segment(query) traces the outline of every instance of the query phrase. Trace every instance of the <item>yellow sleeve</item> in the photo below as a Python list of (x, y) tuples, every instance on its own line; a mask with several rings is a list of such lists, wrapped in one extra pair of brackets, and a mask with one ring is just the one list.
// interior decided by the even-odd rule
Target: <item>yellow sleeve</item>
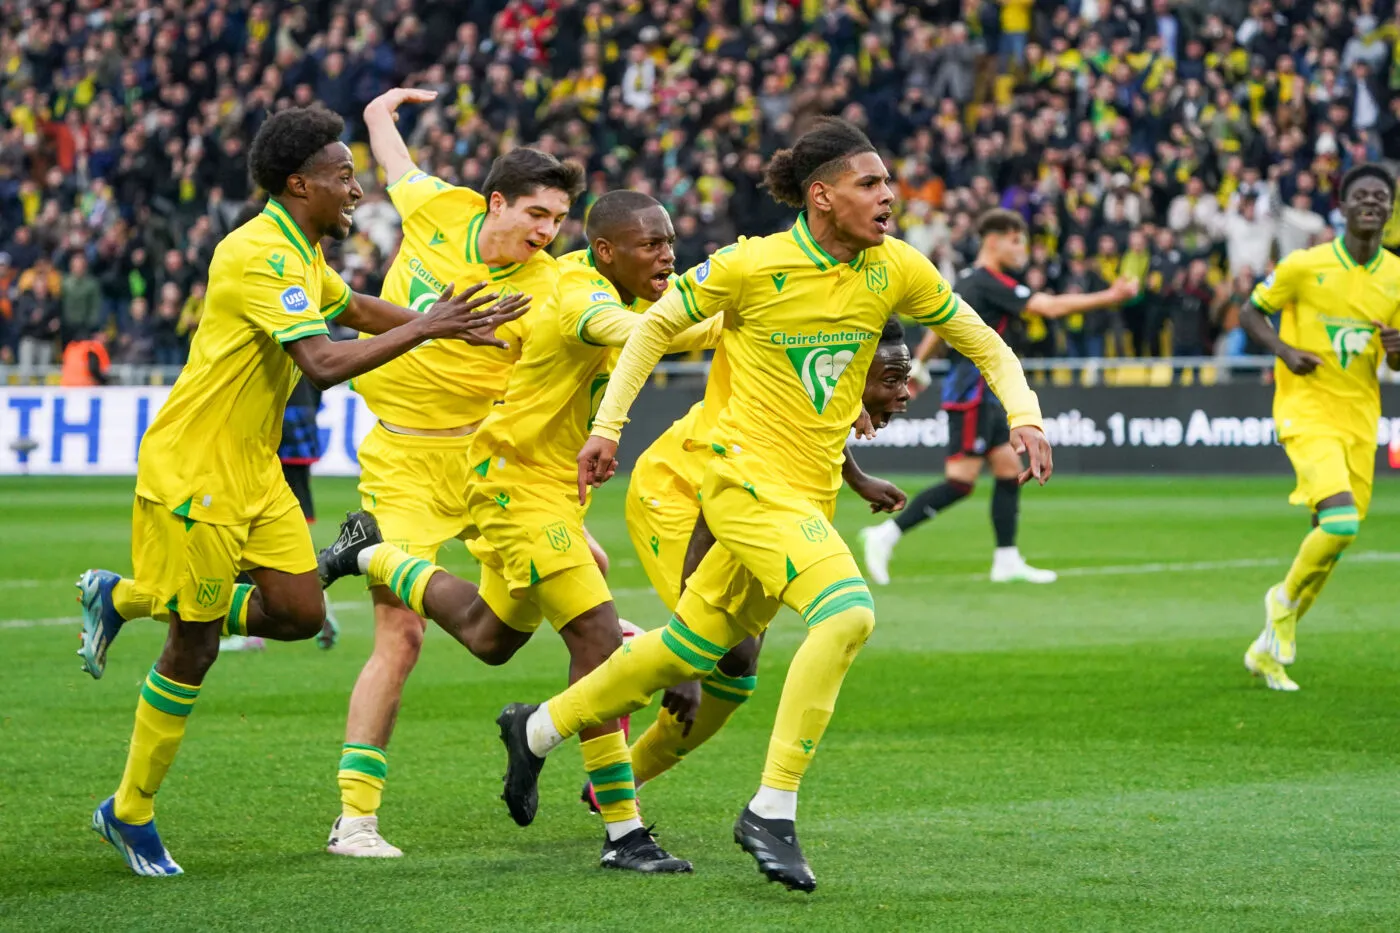
[(328, 266), (323, 266), (320, 315), (328, 322), (332, 321), (348, 307), (353, 295), (352, 291), (339, 274)]
[[(645, 315), (630, 311), (615, 302), (594, 304), (580, 317), (576, 326), (575, 335), (581, 342), (596, 346), (623, 347), (643, 321)], [(701, 324), (693, 324), (672, 338), (666, 349), (668, 354), (718, 346), (724, 322), (723, 316), (715, 316)]]
[(932, 263), (912, 248), (901, 244), (902, 248), (897, 255), (897, 267), (895, 272), (903, 289), (903, 293), (895, 310), (899, 313), (929, 327), (934, 327), (951, 319), (956, 312), (958, 303), (951, 286)]
[(972, 361), (982, 373), (991, 389), (1006, 410), (1010, 427), (1032, 426), (1043, 428), (1041, 412), (1037, 396), (1028, 384), (1018, 359), (1002, 338), (972, 309), (960, 300), (956, 300), (953, 314), (931, 327), (946, 343)]
[(394, 207), (405, 221), (429, 202), (445, 192), (456, 190), (457, 186), (453, 186), (439, 178), (414, 169), (387, 187), (387, 192)]
[(289, 255), (282, 276), (268, 262), (250, 262), (245, 265), (242, 278), (243, 315), (258, 329), (283, 345), (312, 336), (329, 334), (325, 321), (312, 305), (306, 289), (300, 282), (305, 280), (306, 270), (299, 259)]
[(1303, 271), (1304, 261), (1301, 253), (1292, 253), (1280, 261), (1269, 275), (1255, 287), (1251, 295), (1251, 302), (1266, 314), (1272, 315), (1280, 312), (1294, 303)]
[(630, 409), (656, 364), (671, 349), (673, 339), (691, 325), (702, 325), (729, 307), (737, 307), (742, 295), (744, 255), (741, 243), (728, 247), (680, 277), (672, 288), (644, 314), (625, 344), (612, 374), (591, 430), (593, 434), (617, 441)]

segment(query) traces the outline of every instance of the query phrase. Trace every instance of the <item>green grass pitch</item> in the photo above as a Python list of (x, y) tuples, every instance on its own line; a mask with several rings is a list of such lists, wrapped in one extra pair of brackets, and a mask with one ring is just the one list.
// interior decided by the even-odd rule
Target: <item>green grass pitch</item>
[[(117, 785), (140, 680), (156, 656), (163, 634), (153, 622), (135, 622), (115, 645), (106, 678), (94, 683), (78, 670), (73, 578), (92, 564), (129, 571), (130, 479), (7, 479), (0, 482), (0, 762), (0, 928), (7, 931), (408, 930), (1394, 930), (1400, 927), (1400, 731), (1395, 727), (1400, 655), (1394, 581), (1400, 555), (1400, 483), (1381, 481), (1371, 517), (1301, 632), (1297, 695), (1272, 694), (1245, 674), (1240, 657), (1261, 624), (1263, 591), (1281, 576), (1306, 524), (1283, 479), (1062, 479), (1023, 498), (1023, 549), (1034, 562), (1069, 572), (1054, 587), (992, 586), (984, 580), (991, 549), (986, 493), (922, 529), (897, 552), (894, 586), (876, 590), (878, 629), (847, 680), (835, 719), (803, 790), (799, 827), (820, 887), (810, 898), (765, 883), (730, 838), (731, 821), (756, 784), (783, 675), (802, 632), (790, 612), (775, 623), (755, 699), (709, 747), (643, 792), (644, 818), (657, 822), (662, 843), (696, 863), (693, 877), (643, 878), (597, 868), (601, 829), (576, 800), (582, 773), (576, 748), (563, 749), (544, 770), (537, 824), (517, 829), (498, 799), (503, 757), (492, 720), (505, 701), (542, 699), (564, 683), (565, 652), (547, 629), (506, 668), (487, 669), (434, 629), (406, 693), (393, 745), (382, 828), (407, 856), (388, 862), (338, 860), (322, 850), (339, 802), (335, 778), (348, 692), (372, 644), (367, 599), (355, 581), (332, 590), (346, 633), (329, 654), (308, 642), (226, 657), (213, 669), (158, 807), (164, 838), (188, 874), (180, 879), (136, 879), (87, 826), (91, 809)], [(614, 558), (612, 578), (622, 615), (650, 628), (666, 621), (627, 544), (619, 480), (599, 494), (589, 525)], [(351, 481), (317, 481), (323, 544), (355, 494)], [(850, 541), (870, 517), (847, 495), (837, 522)], [(470, 573), (465, 552), (453, 546), (448, 566)]]

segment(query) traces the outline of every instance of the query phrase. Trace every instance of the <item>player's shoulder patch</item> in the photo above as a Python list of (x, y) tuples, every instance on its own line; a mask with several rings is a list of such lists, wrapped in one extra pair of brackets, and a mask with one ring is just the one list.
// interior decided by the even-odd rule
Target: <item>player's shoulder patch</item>
[(299, 285), (294, 285), (283, 290), (280, 296), (280, 302), (285, 311), (292, 313), (300, 313), (310, 308), (310, 300), (304, 288)]
[(1027, 300), (1032, 296), (1031, 290), (1026, 286), (1022, 284), (1017, 284), (1014, 289), (1014, 292), (1018, 299)]
[(709, 277), (711, 265), (711, 261), (708, 258), (695, 268), (694, 277), (696, 283), (701, 284)]

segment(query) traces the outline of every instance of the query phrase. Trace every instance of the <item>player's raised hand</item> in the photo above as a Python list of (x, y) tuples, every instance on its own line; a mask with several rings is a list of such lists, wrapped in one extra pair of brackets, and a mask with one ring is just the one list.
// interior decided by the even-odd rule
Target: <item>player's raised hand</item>
[(1322, 359), (1315, 354), (1292, 347), (1288, 347), (1279, 354), (1279, 358), (1293, 374), (1303, 376), (1308, 375), (1322, 365)]
[(662, 699), (662, 707), (673, 715), (677, 721), (683, 725), (683, 737), (687, 737), (692, 728), (702, 700), (700, 681), (689, 681), (665, 690)]
[(1400, 329), (1389, 327), (1379, 321), (1374, 320), (1370, 323), (1376, 326), (1380, 335), (1383, 349), (1387, 356), (1400, 354)]
[(880, 478), (863, 474), (858, 478), (848, 483), (855, 492), (869, 504), (872, 513), (895, 512), (903, 509), (907, 501), (905, 493), (892, 483)]
[(471, 345), (507, 348), (509, 344), (494, 336), (495, 329), (502, 324), (517, 319), (529, 309), (530, 296), (519, 293), (497, 301), (498, 293), (484, 291), (485, 282), (470, 286), (458, 294), (451, 282), (423, 316), (422, 325), (431, 339), (453, 338), (460, 339)]
[(398, 117), (396, 111), (404, 103), (424, 104), (435, 100), (438, 95), (436, 91), (412, 88), (393, 88), (373, 99), (366, 109), (378, 107), (388, 111), (397, 122)]
[(877, 433), (871, 416), (862, 404), (861, 410), (853, 428), (858, 439), (873, 439)]
[(617, 441), (591, 434), (576, 458), (578, 466), (578, 489), (580, 505), (586, 505), (588, 488), (600, 486), (615, 474), (617, 465), (616, 461)]
[(1139, 294), (1141, 286), (1140, 281), (1136, 279), (1126, 278), (1119, 278), (1110, 287), (1120, 301), (1128, 300), (1135, 297)]
[(1011, 430), (1010, 437), (1013, 448), (1016, 452), (1027, 456), (1030, 466), (1018, 476), (1020, 484), (1024, 484), (1034, 478), (1043, 486), (1050, 478), (1053, 468), (1051, 447), (1045, 434), (1040, 428), (1031, 426), (1021, 426)]

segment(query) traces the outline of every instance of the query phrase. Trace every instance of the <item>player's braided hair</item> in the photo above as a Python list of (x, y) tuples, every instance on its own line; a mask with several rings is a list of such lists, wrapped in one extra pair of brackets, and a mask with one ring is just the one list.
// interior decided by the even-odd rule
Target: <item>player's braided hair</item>
[(1340, 199), (1345, 199), (1352, 184), (1361, 179), (1369, 177), (1381, 180), (1388, 188), (1393, 199), (1396, 192), (1396, 182), (1393, 176), (1380, 165), (1373, 163), (1368, 163), (1354, 166), (1343, 177), (1339, 189)]
[(543, 151), (521, 146), (494, 160), (481, 192), (488, 200), (494, 192), (500, 192), (508, 204), (513, 204), (519, 198), (547, 188), (565, 191), (571, 204), (584, 189), (584, 168), (574, 161), (562, 161)]
[(780, 203), (797, 208), (804, 208), (807, 189), (813, 180), (829, 178), (836, 172), (846, 168), (851, 157), (861, 153), (878, 151), (863, 132), (850, 122), (834, 117), (823, 117), (814, 122), (814, 126), (800, 137), (792, 148), (779, 150), (771, 158), (764, 175), (764, 184), (773, 198)]
[(622, 227), (630, 222), (638, 212), (662, 205), (646, 193), (630, 190), (614, 190), (603, 194), (589, 209), (586, 222), (586, 237), (590, 242), (599, 238), (614, 240)]
[(256, 184), (275, 197), (285, 191), (288, 177), (304, 170), (310, 160), (326, 146), (339, 140), (344, 132), (344, 120), (319, 102), (304, 108), (291, 108), (272, 115), (260, 127), (253, 141), (249, 155), (251, 174)]

